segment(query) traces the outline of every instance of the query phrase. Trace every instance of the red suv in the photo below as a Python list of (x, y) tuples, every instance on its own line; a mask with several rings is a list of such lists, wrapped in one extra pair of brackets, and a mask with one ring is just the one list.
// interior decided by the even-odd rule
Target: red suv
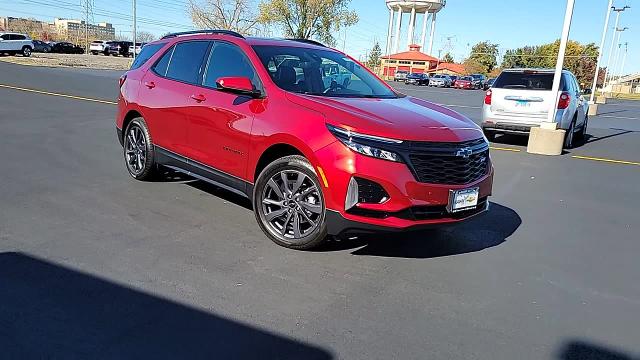
[[(257, 221), (266, 235), (279, 245), (297, 249), (309, 249), (322, 243), (328, 235), (377, 231), (396, 231), (457, 222), (486, 211), (492, 188), (493, 170), (489, 155), (489, 146), (480, 128), (467, 118), (445, 107), (398, 93), (363, 66), (345, 54), (309, 40), (246, 38), (231, 31), (207, 30), (168, 35), (144, 46), (129, 71), (121, 77), (116, 124), (128, 171), (135, 179), (148, 180), (163, 166), (191, 175), (251, 199)], [(337, 81), (337, 74), (348, 81)]]

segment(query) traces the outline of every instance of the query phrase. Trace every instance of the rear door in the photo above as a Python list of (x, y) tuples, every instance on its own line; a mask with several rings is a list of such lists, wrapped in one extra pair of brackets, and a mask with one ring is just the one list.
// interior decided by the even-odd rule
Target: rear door
[(11, 34), (10, 37), (10, 49), (16, 51), (18, 51), (22, 49), (22, 47), (25, 43), (26, 37), (22, 35), (16, 34)]
[(191, 96), (198, 94), (204, 68), (204, 59), (210, 45), (211, 41), (184, 41), (176, 44), (167, 50), (143, 77), (138, 95), (144, 116), (148, 123), (154, 144), (179, 155), (189, 157), (191, 149), (187, 141), (187, 127), (189, 111), (196, 103)]
[(554, 73), (548, 72), (540, 72), (534, 71), (516, 72), (504, 71), (497, 79), (494, 83), (492, 89), (492, 102), (490, 108), (495, 118), (505, 117), (511, 121), (527, 123), (535, 123), (546, 119), (549, 109), (555, 105), (555, 97), (551, 91)]

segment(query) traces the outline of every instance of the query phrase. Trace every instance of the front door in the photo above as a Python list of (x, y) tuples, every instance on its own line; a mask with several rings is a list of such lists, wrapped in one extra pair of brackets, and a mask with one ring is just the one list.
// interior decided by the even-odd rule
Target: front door
[(216, 81), (222, 77), (248, 77), (257, 89), (262, 89), (259, 79), (253, 67), (241, 49), (234, 44), (219, 41), (214, 44), (209, 56), (203, 83), (204, 86), (197, 95), (202, 95), (199, 105), (193, 109), (190, 115), (188, 135), (188, 140), (193, 150), (191, 158), (201, 164), (237, 179), (245, 179), (250, 141), (251, 130), (254, 116), (263, 110), (266, 100), (216, 90)]

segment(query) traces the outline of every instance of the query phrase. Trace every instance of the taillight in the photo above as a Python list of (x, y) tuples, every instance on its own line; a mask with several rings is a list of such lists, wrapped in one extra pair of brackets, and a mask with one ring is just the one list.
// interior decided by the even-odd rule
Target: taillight
[(489, 105), (491, 105), (492, 93), (492, 91), (491, 90), (487, 90), (484, 100), (484, 104)]
[(119, 79), (119, 87), (121, 88), (123, 85), (127, 77), (126, 73), (125, 75), (124, 73)]
[(559, 109), (564, 109), (568, 108), (571, 100), (570, 94), (567, 92), (562, 92), (559, 99), (557, 107)]

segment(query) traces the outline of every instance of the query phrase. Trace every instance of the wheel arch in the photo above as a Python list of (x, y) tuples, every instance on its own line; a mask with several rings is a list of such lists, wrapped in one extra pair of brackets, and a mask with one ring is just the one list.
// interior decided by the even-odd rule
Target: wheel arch
[(292, 155), (299, 155), (303, 156), (309, 160), (307, 156), (301, 150), (294, 146), (288, 143), (279, 142), (271, 145), (262, 152), (256, 163), (253, 175), (252, 181), (255, 182), (259, 175), (266, 166), (277, 159), (287, 156)]
[(124, 134), (130, 122), (134, 119), (142, 116), (138, 111), (134, 110), (129, 110), (124, 117), (122, 124), (121, 141), (122, 144), (124, 139)]

